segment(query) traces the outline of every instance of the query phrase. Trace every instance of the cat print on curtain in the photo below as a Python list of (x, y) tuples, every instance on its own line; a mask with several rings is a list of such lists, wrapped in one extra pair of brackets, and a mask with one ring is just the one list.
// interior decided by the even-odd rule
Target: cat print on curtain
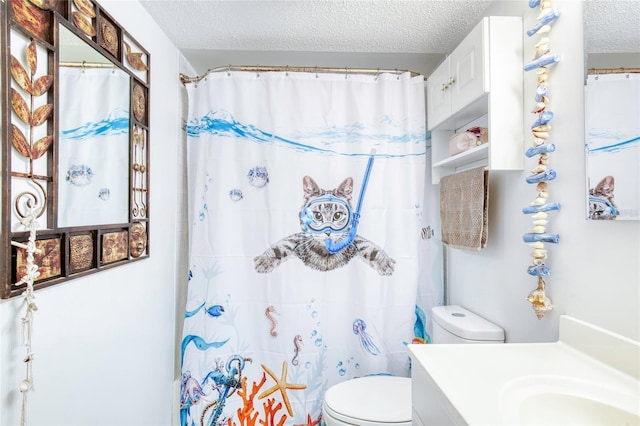
[(423, 265), (418, 249), (421, 239), (426, 141), (423, 79), (408, 74), (371, 76), (338, 74), (233, 72), (213, 74), (196, 84), (188, 83), (189, 115), (187, 124), (189, 201), (189, 278), (182, 342), (180, 416), (182, 425), (319, 424), (324, 393), (329, 386), (344, 380), (374, 374), (409, 375), (409, 365), (406, 344), (417, 340), (425, 342), (424, 313), (416, 307), (418, 281)]
[(351, 202), (353, 187), (353, 179), (349, 176), (334, 190), (322, 190), (311, 177), (305, 176), (303, 180), (304, 202), (300, 214), (300, 226), (304, 232), (293, 234), (279, 241), (254, 260), (256, 272), (270, 272), (291, 255), (295, 255), (308, 267), (322, 271), (327, 271), (344, 266), (354, 257), (362, 258), (381, 275), (392, 275), (395, 261), (374, 243), (356, 234), (359, 212), (352, 212)]

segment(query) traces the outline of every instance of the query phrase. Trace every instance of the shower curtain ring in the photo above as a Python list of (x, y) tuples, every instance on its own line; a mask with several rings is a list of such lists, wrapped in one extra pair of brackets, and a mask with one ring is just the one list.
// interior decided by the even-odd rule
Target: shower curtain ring
[(227, 76), (231, 76), (231, 66), (229, 63), (227, 70)]
[(256, 77), (259, 78), (260, 76), (259, 67), (258, 63), (256, 66), (257, 74), (256, 72)]
[(318, 73), (318, 66), (316, 66), (315, 69), (315, 75), (316, 79), (319, 78)]
[(396, 79), (399, 80), (400, 78), (400, 74), (397, 68), (395, 68), (396, 75)]
[(285, 76), (288, 77), (289, 75), (289, 67), (290, 66), (286, 65), (285, 72)]
[(348, 67), (345, 67), (345, 79), (348, 79)]

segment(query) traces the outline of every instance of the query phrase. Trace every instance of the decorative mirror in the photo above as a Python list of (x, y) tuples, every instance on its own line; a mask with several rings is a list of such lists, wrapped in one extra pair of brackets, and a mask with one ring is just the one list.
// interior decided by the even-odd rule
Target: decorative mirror
[(0, 42), (2, 71), (2, 241), (0, 245), (3, 299), (24, 293), (27, 271), (37, 266), (33, 289), (41, 288), (148, 257), (149, 209), (149, 149), (148, 100), (150, 73), (150, 55), (98, 2), (87, 0), (10, 0), (0, 2), (2, 16)]

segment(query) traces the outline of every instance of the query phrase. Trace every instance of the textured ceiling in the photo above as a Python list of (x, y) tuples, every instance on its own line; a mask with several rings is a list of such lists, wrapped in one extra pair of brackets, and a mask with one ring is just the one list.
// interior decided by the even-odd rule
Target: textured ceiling
[[(492, 0), (280, 0), (141, 0), (142, 4), (181, 52), (198, 50), (251, 51), (346, 52), (373, 53), (450, 53), (476, 23)], [(585, 45), (588, 53), (619, 52), (617, 53), (640, 52), (640, 0), (585, 0)]]
[(183, 1), (166, 0), (162, 1), (142, 1), (142, 3), (179, 49), (310, 51), (318, 52), (435, 53), (450, 53), (461, 39), (459, 35), (465, 34), (477, 23), (478, 18), (491, 2), (487, 0), (467, 1), (403, 1), (391, 0), (345, 1)]
[(640, 52), (640, 0), (586, 0), (584, 8), (585, 41), (587, 53), (623, 53)]

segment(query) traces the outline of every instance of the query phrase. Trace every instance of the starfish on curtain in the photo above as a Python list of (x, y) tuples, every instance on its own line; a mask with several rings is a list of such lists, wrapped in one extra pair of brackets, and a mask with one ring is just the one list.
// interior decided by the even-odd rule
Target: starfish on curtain
[(270, 369), (263, 364), (261, 365), (265, 372), (273, 378), (276, 384), (259, 395), (257, 399), (261, 399), (270, 395), (279, 390), (280, 391), (288, 412), (290, 416), (293, 416), (293, 411), (286, 391), (287, 389), (296, 390), (301, 390), (306, 389), (306, 385), (300, 384), (293, 384), (287, 383), (286, 379), (288, 370), (287, 362), (283, 360), (282, 373), (280, 380), (276, 376)]

